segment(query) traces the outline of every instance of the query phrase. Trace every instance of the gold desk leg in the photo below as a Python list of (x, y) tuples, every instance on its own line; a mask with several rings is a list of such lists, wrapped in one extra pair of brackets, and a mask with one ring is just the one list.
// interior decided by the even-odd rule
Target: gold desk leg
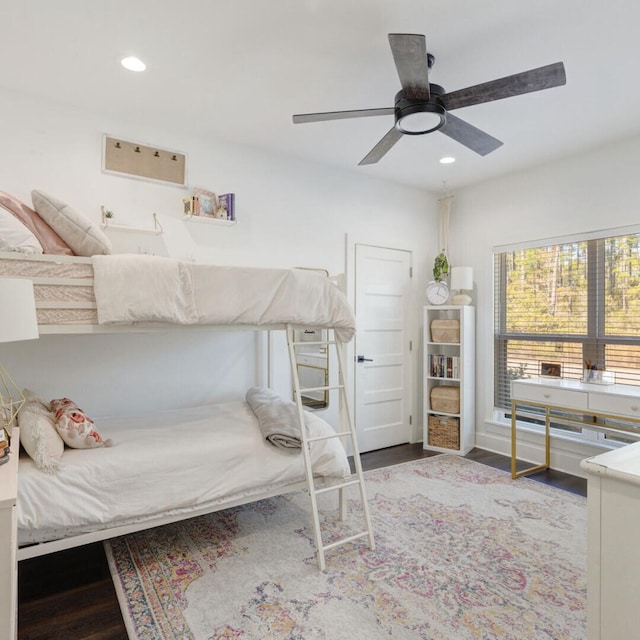
[(512, 400), (511, 407), (511, 474), (513, 479), (517, 478), (517, 474), (516, 467), (517, 469), (516, 446), (516, 407), (517, 403)]
[(550, 466), (550, 412), (547, 406), (545, 414), (545, 463), (547, 470)]
[(513, 479), (538, 471), (545, 470), (550, 467), (550, 413), (548, 407), (545, 411), (545, 463), (527, 468), (518, 472), (516, 470), (517, 465), (516, 444), (516, 435), (517, 431), (516, 422), (516, 408), (517, 402), (512, 399), (511, 432), (511, 475)]

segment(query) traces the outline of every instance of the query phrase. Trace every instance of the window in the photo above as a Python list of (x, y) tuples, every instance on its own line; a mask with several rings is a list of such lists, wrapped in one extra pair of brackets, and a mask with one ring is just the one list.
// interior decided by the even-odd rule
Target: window
[[(504, 414), (510, 412), (510, 380), (559, 373), (562, 377), (579, 380), (583, 377), (585, 365), (614, 372), (616, 383), (640, 385), (640, 232), (621, 235), (556, 240), (535, 246), (505, 249), (495, 253), (495, 407)], [(573, 431), (581, 431), (568, 425), (553, 425)]]

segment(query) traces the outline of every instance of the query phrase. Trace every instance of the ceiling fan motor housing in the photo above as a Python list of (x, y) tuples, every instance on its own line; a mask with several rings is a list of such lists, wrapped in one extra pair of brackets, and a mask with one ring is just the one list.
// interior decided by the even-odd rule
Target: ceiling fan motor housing
[(446, 122), (446, 111), (439, 97), (445, 93), (444, 88), (439, 85), (430, 83), (429, 88), (430, 97), (427, 101), (422, 98), (406, 98), (404, 90), (399, 91), (395, 97), (395, 126), (397, 130), (406, 135), (421, 135), (435, 131), (443, 127)]

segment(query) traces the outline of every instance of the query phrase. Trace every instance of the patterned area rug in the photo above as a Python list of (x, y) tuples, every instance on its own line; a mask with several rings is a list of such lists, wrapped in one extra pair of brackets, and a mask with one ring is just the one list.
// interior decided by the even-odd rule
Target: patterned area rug
[[(353, 640), (385, 638), (439, 640), (583, 640), (586, 636), (586, 499), (524, 478), (513, 481), (507, 473), (456, 456), (441, 455), (366, 473), (377, 550), (371, 551), (364, 540), (328, 552), (326, 572), (319, 572), (315, 557), (308, 495), (303, 493), (275, 498), (112, 540), (105, 545), (131, 639)], [(350, 501), (354, 515), (345, 523), (335, 522), (336, 510), (326, 511), (324, 529), (331, 537), (344, 534), (344, 527), (363, 528), (356, 519), (359, 501)]]

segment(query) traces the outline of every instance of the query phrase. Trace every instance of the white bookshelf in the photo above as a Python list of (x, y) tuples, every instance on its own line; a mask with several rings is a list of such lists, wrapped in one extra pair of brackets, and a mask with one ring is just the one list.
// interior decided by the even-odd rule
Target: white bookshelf
[[(441, 305), (424, 307), (424, 317), (423, 392), (424, 396), (423, 427), (423, 449), (466, 455), (475, 445), (475, 308), (471, 306)], [(431, 394), (433, 389), (441, 386), (459, 389), (459, 411), (452, 413), (433, 409), (431, 401)], [(459, 339), (453, 342), (445, 342), (432, 339), (431, 325), (434, 320), (454, 320), (459, 322)], [(436, 429), (455, 429), (456, 421), (459, 429), (459, 439), (458, 446), (441, 446), (437, 443), (440, 439), (436, 433)], [(430, 418), (434, 429), (430, 434)]]

